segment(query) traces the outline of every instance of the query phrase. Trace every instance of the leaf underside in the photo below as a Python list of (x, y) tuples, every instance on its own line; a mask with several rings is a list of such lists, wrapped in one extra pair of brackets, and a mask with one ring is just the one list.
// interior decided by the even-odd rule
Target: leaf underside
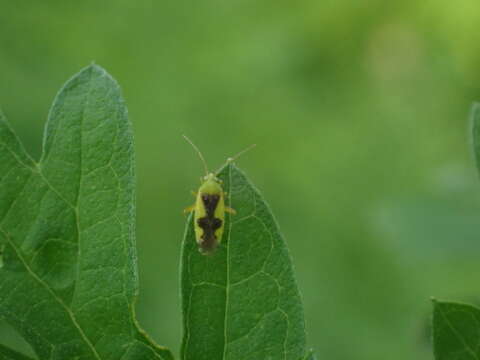
[[(52, 360), (78, 359), (115, 360), (172, 359), (171, 352), (152, 343), (138, 327), (134, 315), (134, 302), (137, 295), (137, 278), (134, 227), (135, 222), (133, 137), (125, 105), (116, 82), (100, 67), (91, 65), (69, 80), (56, 97), (47, 122), (41, 159), (38, 164), (28, 156), (4, 118), (0, 114), (0, 247), (3, 251), (3, 262), (0, 272), (0, 315), (18, 331), (32, 347), (38, 358)], [(1, 346), (0, 353), (8, 359), (27, 359)]]
[(307, 355), (303, 308), (294, 276), (289, 253), (270, 210), (259, 193), (240, 170), (234, 164), (228, 164), (218, 173), (227, 194), (227, 204), (236, 210), (236, 215), (226, 215), (225, 231), (221, 244), (213, 255), (206, 256), (199, 253), (193, 229), (192, 215), (187, 222), (182, 258), (182, 299), (184, 323), (184, 335), (182, 347), (182, 360), (253, 360), (290, 360), (313, 359), (313, 355)]

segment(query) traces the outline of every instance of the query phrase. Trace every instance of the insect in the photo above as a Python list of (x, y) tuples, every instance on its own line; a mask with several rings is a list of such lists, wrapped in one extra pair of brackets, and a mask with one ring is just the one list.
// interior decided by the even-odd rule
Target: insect
[[(224, 225), (225, 213), (236, 214), (235, 210), (225, 205), (225, 198), (226, 194), (223, 190), (222, 185), (222, 180), (216, 176), (218, 172), (209, 172), (207, 164), (202, 154), (191, 140), (187, 136), (183, 135), (186, 141), (190, 143), (199, 156), (204, 166), (206, 175), (200, 179), (201, 185), (196, 194), (192, 192), (196, 198), (195, 204), (185, 209), (183, 213), (194, 212), (194, 228), (196, 239), (201, 254), (208, 255), (213, 254), (221, 240), (224, 230)], [(233, 157), (227, 159), (227, 163), (231, 162), (255, 146), (254, 144), (239, 153)]]

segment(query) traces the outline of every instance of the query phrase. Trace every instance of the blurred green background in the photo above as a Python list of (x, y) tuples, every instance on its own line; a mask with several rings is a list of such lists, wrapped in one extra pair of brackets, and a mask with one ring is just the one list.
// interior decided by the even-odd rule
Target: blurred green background
[[(365, 1), (309, 0), (101, 1), (0, 1), (0, 105), (30, 152), (39, 159), (44, 122), (55, 94), (69, 77), (93, 61), (103, 66), (121, 83), (135, 129), (138, 185), (137, 234), (141, 294), (137, 305), (140, 322), (156, 341), (178, 351), (181, 337), (179, 286), (179, 255), (185, 220), (181, 210), (193, 201), (189, 191), (196, 188), (203, 166), (180, 134), (187, 134), (196, 142), (214, 169), (229, 156), (255, 142), (259, 147), (237, 161), (270, 202), (291, 249), (304, 301), (310, 344), (317, 349), (319, 359), (378, 360), (430, 359), (430, 296), (477, 303), (480, 298), (478, 276), (480, 269), (480, 187), (468, 145), (467, 119), (471, 102), (480, 98), (480, 4), (477, 0), (445, 1)], [(0, 342), (30, 351), (8, 325), (0, 322)]]

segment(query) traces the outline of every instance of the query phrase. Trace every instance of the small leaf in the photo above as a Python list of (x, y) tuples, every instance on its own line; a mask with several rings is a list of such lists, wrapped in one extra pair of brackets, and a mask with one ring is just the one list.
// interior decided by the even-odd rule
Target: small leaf
[(476, 360), (480, 359), (480, 310), (473, 306), (464, 304), (446, 302), (434, 301), (433, 332), (434, 353), (436, 360)]
[(480, 171), (480, 103), (474, 103), (471, 109), (470, 119), (471, 123), (472, 145), (473, 153), (478, 170)]
[(230, 164), (223, 168), (219, 175), (227, 193), (227, 204), (237, 211), (236, 215), (226, 216), (225, 231), (221, 244), (213, 255), (207, 256), (199, 254), (193, 230), (192, 215), (188, 220), (183, 248), (182, 265), (182, 294), (184, 325), (184, 335), (182, 347), (182, 360), (236, 360), (269, 359), (297, 360), (306, 358), (306, 340), (303, 309), (288, 251), (269, 208), (259, 193), (238, 168)]
[(0, 359), (5, 360), (32, 360), (32, 359), (26, 356), (8, 348), (0, 344)]
[(172, 359), (170, 352), (153, 344), (138, 327), (134, 315), (134, 303), (138, 291), (134, 231), (135, 217), (134, 188), (133, 137), (125, 105), (116, 82), (100, 67), (91, 65), (73, 77), (58, 94), (49, 115), (45, 133), (43, 154), (40, 163), (36, 164), (27, 154), (4, 119), (0, 119), (0, 246), (3, 250), (3, 265), (0, 271), (0, 316), (6, 319), (31, 345), (39, 359), (92, 359), (97, 360)]

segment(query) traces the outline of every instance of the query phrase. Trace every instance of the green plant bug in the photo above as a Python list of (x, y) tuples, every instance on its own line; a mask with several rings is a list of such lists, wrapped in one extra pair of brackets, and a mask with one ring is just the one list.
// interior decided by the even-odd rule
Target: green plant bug
[[(223, 190), (222, 186), (222, 182), (217, 176), (218, 171), (213, 173), (209, 172), (207, 164), (202, 154), (193, 142), (187, 136), (183, 135), (185, 139), (194, 149), (198, 154), (204, 166), (206, 175), (200, 179), (201, 184), (197, 192), (193, 193), (196, 198), (195, 204), (185, 209), (183, 213), (194, 212), (194, 228), (196, 240), (199, 247), (199, 251), (204, 255), (210, 255), (214, 253), (217, 247), (221, 242), (224, 230), (225, 211), (231, 214), (236, 214), (235, 209), (225, 206), (225, 198), (226, 194)], [(227, 163), (231, 162), (257, 145), (253, 144), (233, 157), (227, 159)]]

